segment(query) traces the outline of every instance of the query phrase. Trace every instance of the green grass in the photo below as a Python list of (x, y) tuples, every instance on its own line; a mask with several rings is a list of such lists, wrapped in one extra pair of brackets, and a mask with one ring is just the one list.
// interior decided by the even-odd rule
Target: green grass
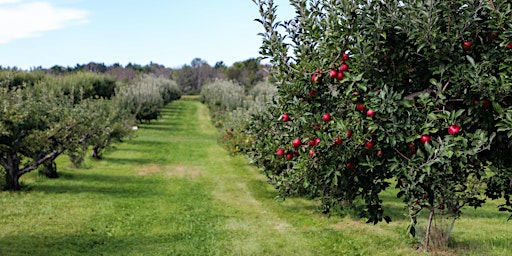
[[(276, 192), (265, 182), (265, 178), (241, 156), (232, 157), (216, 143), (216, 129), (211, 126), (208, 109), (197, 101), (187, 98), (170, 104), (163, 112), (163, 117), (158, 121), (142, 125), (135, 138), (116, 145), (116, 149), (108, 152), (103, 160), (97, 161), (88, 158), (81, 169), (71, 168), (66, 157), (58, 158), (60, 179), (45, 179), (33, 172), (21, 178), (25, 188), (23, 192), (0, 192), (0, 255), (238, 255), (428, 255), (416, 252), (414, 240), (404, 234), (408, 219), (402, 215), (402, 204), (391, 191), (384, 193), (387, 208), (395, 221), (390, 224), (369, 225), (356, 218), (327, 217), (317, 212), (315, 203), (304, 199), (275, 200)], [(507, 215), (496, 211), (494, 202), (484, 208), (476, 211), (466, 209), (462, 219), (456, 223), (453, 236), (456, 243), (449, 249), (440, 253), (447, 255), (512, 255), (512, 222), (506, 222)]]

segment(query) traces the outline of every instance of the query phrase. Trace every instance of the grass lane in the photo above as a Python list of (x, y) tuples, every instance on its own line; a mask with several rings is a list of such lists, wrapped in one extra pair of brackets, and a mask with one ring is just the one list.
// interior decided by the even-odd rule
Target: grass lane
[[(102, 161), (95, 161), (88, 158), (82, 169), (71, 169), (65, 156), (58, 160), (61, 179), (49, 180), (32, 173), (22, 179), (29, 189), (18, 193), (6, 192), (0, 193), (0, 255), (381, 255), (427, 255), (416, 251), (405, 234), (406, 218), (397, 218), (390, 224), (368, 225), (350, 218), (326, 217), (316, 212), (313, 202), (302, 199), (290, 199), (282, 202), (274, 200), (275, 192), (265, 181), (263, 176), (241, 156), (232, 157), (216, 143), (216, 129), (211, 125), (208, 109), (198, 101), (181, 100), (172, 103), (162, 111), (163, 117), (158, 121), (142, 125), (135, 138), (117, 145), (116, 150), (107, 153)], [(511, 240), (510, 224), (494, 210), (483, 217), (476, 216), (468, 221), (456, 224), (455, 234), (471, 242), (461, 244), (456, 251), (444, 253), (448, 255), (509, 255), (512, 246), (506, 242)], [(475, 235), (478, 224), (470, 224), (478, 218), (479, 223), (491, 222), (492, 228), (482, 235)], [(387, 204), (393, 211), (400, 212), (400, 202)], [(465, 230), (475, 232), (468, 235)]]

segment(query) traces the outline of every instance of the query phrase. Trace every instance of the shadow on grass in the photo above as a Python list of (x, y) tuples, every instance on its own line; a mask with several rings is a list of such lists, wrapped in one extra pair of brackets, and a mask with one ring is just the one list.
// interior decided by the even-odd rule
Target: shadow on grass
[(407, 214), (407, 210), (405, 209), (405, 205), (402, 200), (401, 198), (397, 198), (396, 193), (392, 193), (395, 191), (392, 192), (382, 193), (379, 196), (383, 203), (384, 215), (385, 215), (390, 217), (392, 221), (397, 221), (410, 222), (410, 218)]
[(141, 233), (132, 235), (115, 235), (115, 230), (110, 230), (105, 227), (99, 227), (99, 229), (89, 228), (71, 234), (67, 233), (42, 233), (35, 231), (30, 233), (26, 232), (18, 235), (6, 236), (0, 238), (0, 255), (222, 255), (214, 252), (219, 250), (218, 246), (214, 242), (212, 231), (200, 232), (193, 230), (178, 231), (172, 230), (163, 235), (159, 234), (149, 235)]
[(153, 149), (155, 148), (153, 147), (161, 147), (169, 144), (167, 142), (160, 140), (151, 140), (133, 139), (135, 140), (126, 141), (125, 143), (128, 145), (138, 146), (149, 147)]
[(147, 158), (136, 158), (132, 157), (128, 158), (121, 158), (109, 157), (105, 157), (104, 160), (109, 162), (109, 164), (118, 165), (141, 165), (150, 164), (155, 163), (153, 164), (158, 164), (158, 162), (153, 159)]
[(41, 183), (34, 186), (33, 189), (41, 192), (50, 193), (73, 193), (71, 194), (88, 193), (103, 194), (117, 196), (126, 196), (130, 197), (143, 196), (150, 196), (154, 194), (151, 190), (139, 189), (134, 192), (134, 187), (145, 188), (151, 188), (159, 184), (159, 182), (151, 179), (145, 179), (135, 176), (120, 176), (104, 174), (81, 173), (61, 172), (59, 180), (63, 181), (53, 184), (45, 183)]
[(459, 237), (455, 234), (450, 235), (450, 241), (447, 249), (445, 250), (448, 252), (453, 252), (450, 255), (457, 253), (456, 255), (474, 255), (469, 253), (477, 251), (481, 254), (478, 255), (496, 255), (496, 251), (501, 253), (498, 255), (511, 255), (506, 253), (512, 251), (512, 243), (510, 243), (510, 238), (504, 237), (495, 237), (484, 239), (467, 239), (462, 240), (457, 238)]

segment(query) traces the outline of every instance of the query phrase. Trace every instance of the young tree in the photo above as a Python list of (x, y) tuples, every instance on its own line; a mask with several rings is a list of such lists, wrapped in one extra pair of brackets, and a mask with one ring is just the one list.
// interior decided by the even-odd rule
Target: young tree
[[(287, 21), (278, 21), (274, 1), (255, 0), (261, 14), (259, 21), (264, 27), (261, 54), (272, 63), (272, 74), (277, 81), (279, 98), (272, 109), (255, 117), (251, 132), (256, 140), (253, 157), (256, 163), (264, 168), (270, 181), (286, 196), (292, 193), (320, 197), (327, 212), (361, 197), (366, 206), (363, 213), (372, 224), (386, 219), (379, 193), (388, 187), (390, 178), (396, 179), (400, 197), (408, 207), (411, 218), (410, 233), (415, 234), (418, 214), (426, 209), (429, 217), (423, 247), (428, 250), (432, 220), (439, 215), (458, 217), (463, 206), (481, 206), (486, 196), (506, 199), (502, 210), (510, 209), (512, 150), (507, 115), (512, 107), (511, 93), (512, 89), (512, 14), (510, 1), (423, 1), (291, 0), (297, 16)], [(280, 149), (294, 153), (293, 159), (283, 159)]]

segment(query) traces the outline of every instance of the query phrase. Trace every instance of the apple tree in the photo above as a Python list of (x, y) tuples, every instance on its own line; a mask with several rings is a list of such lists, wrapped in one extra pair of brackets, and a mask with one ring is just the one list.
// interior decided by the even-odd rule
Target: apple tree
[(119, 100), (119, 106), (124, 109), (128, 110), (131, 114), (135, 115), (138, 121), (149, 121), (158, 119), (161, 109), (167, 104), (181, 97), (181, 93), (175, 81), (166, 78), (149, 75), (144, 75), (137, 78), (133, 83), (117, 88), (116, 92), (116, 96)]
[(278, 84), (278, 99), (268, 110), (255, 115), (248, 131), (255, 139), (251, 155), (254, 162), (264, 170), (270, 182), (278, 188), (282, 196), (301, 195), (320, 198), (325, 212), (349, 205), (358, 199), (364, 202), (363, 214), (371, 224), (390, 219), (385, 214), (379, 193), (391, 186), (390, 181), (395, 179), (399, 197), (403, 199), (411, 217), (410, 234), (416, 234), (419, 213), (427, 212), (427, 219), (422, 247), (428, 249), (433, 216), (459, 217), (463, 206), (479, 207), (489, 198), (505, 198), (502, 210), (511, 210), (510, 194), (512, 183), (512, 144), (510, 138), (510, 112), (512, 108), (512, 9), (510, 1), (419, 1), (289, 0), (296, 11), (295, 17), (284, 21), (277, 20), (277, 7), (272, 0), (255, 0), (262, 18), (256, 20), (263, 25), (261, 53), (272, 65), (272, 74)]
[[(59, 83), (60, 79), (48, 76), (39, 77), (35, 81), (32, 76), (16, 72), (8, 71), (1, 74), (0, 85), (0, 165), (5, 171), (5, 189), (16, 190), (20, 189), (19, 178), (23, 175), (36, 169), (40, 166), (44, 167), (42, 173), (53, 178), (58, 177), (54, 161), (59, 155), (66, 154), (73, 156), (94, 144), (100, 143), (104, 146), (113, 140), (105, 141), (105, 137), (118, 137), (127, 135), (131, 128), (130, 121), (135, 119), (122, 110), (116, 111), (105, 106), (115, 106), (109, 104), (111, 100), (95, 97), (81, 98), (79, 94), (69, 92), (78, 92), (83, 87), (78, 83), (73, 87), (71, 82)], [(60, 84), (67, 84), (71, 87), (56, 86)], [(65, 77), (71, 81), (76, 81), (71, 77)]]

